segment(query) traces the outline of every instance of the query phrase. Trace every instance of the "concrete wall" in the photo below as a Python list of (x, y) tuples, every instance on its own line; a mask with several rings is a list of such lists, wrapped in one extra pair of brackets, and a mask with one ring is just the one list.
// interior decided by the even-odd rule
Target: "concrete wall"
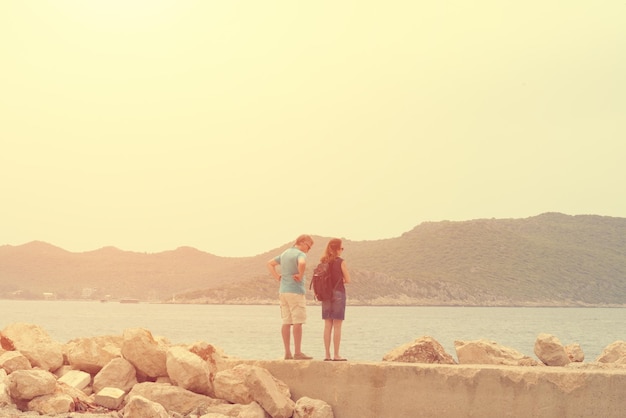
[(465, 417), (622, 417), (626, 416), (626, 369), (608, 369), (598, 370), (551, 367), (527, 367), (468, 365), (432, 365), (428, 364), (301, 361), (237, 361), (264, 367), (289, 386), (294, 400), (304, 396), (323, 400), (331, 404), (336, 418)]

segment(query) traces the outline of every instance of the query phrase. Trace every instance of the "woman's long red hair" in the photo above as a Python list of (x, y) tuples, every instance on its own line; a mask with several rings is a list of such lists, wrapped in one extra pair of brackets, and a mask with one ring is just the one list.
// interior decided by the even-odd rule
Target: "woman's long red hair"
[(332, 238), (328, 243), (326, 247), (323, 255), (321, 258), (321, 262), (332, 262), (338, 257), (338, 253), (342, 247), (342, 240), (337, 238)]

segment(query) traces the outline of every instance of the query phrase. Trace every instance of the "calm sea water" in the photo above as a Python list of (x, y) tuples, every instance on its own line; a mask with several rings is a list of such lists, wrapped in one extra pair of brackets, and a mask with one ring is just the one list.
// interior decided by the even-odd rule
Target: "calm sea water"
[[(487, 339), (517, 350), (534, 358), (533, 347), (538, 333), (547, 333), (557, 336), (564, 345), (575, 343), (580, 344), (585, 354), (585, 361), (593, 361), (607, 345), (615, 341), (626, 340), (626, 308), (487, 308), (465, 307), (376, 307), (348, 306), (343, 328), (342, 355), (352, 361), (380, 361), (385, 354), (396, 347), (424, 336), (431, 336), (442, 344), (448, 353), (456, 359), (454, 340)], [(0, 300), (0, 330), (10, 323), (21, 322), (36, 324), (44, 328), (54, 340), (64, 343), (74, 338), (116, 334), (121, 335), (124, 329), (138, 327), (150, 330), (153, 334), (166, 337), (173, 343), (190, 343), (203, 340), (221, 348), (230, 356), (248, 359), (274, 359), (283, 358), (279, 306), (257, 305), (212, 305), (122, 304), (117, 302), (67, 301), (26, 301)], [(320, 305), (312, 305), (307, 308), (308, 320), (304, 328), (303, 351), (317, 359), (324, 358), (322, 337), (323, 325)]]

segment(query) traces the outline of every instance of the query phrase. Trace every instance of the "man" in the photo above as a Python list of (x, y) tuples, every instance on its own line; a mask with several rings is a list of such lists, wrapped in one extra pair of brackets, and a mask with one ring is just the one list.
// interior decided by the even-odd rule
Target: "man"
[[(280, 282), (279, 294), (282, 322), (281, 332), (285, 351), (284, 359), (308, 360), (313, 358), (301, 352), (302, 326), (306, 321), (306, 291), (305, 282), (306, 254), (311, 248), (314, 242), (310, 235), (300, 235), (296, 240), (295, 245), (267, 262), (268, 270), (276, 280)], [(293, 325), (294, 354), (291, 351), (291, 329)], [(276, 266), (280, 265), (281, 274), (277, 273)]]

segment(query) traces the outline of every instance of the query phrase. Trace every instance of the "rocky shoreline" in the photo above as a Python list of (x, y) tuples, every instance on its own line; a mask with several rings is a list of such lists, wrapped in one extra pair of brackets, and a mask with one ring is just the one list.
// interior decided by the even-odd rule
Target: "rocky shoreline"
[[(319, 418), (335, 416), (332, 410), (338, 408), (337, 399), (317, 399), (309, 394), (295, 396), (288, 385), (261, 366), (230, 357), (219, 348), (201, 341), (190, 344), (173, 344), (163, 337), (154, 337), (149, 330), (139, 328), (125, 329), (122, 335), (102, 336), (76, 339), (63, 344), (52, 340), (45, 330), (34, 324), (17, 323), (6, 326), (0, 333), (0, 416), (4, 418), (39, 415), (71, 417), (114, 417), (119, 418), (160, 417), (167, 418), (270, 417)], [(535, 360), (513, 349), (485, 340), (455, 342), (458, 364), (432, 337), (424, 336), (397, 348), (382, 356), (383, 363), (408, 363), (437, 364), (450, 366), (475, 365), (520, 366), (535, 369), (548, 366), (572, 370), (611, 369), (626, 371), (626, 341), (617, 341), (606, 347), (600, 356), (590, 363), (584, 363), (584, 353), (578, 344), (562, 346), (556, 336), (540, 333), (535, 343)], [(319, 367), (338, 367), (318, 361), (293, 361), (279, 361), (300, 369), (311, 363), (320, 363)]]

